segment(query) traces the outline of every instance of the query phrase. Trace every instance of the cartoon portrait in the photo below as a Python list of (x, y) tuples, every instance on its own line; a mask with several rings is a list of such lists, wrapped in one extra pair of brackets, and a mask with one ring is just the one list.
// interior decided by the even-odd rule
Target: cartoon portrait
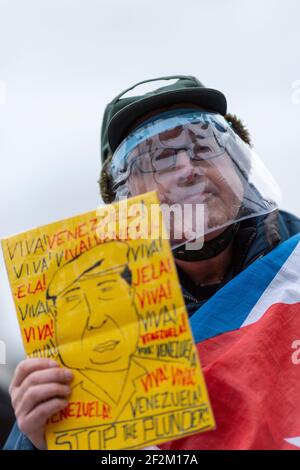
[(61, 361), (63, 365), (80, 373), (80, 380), (73, 388), (73, 396), (77, 387), (82, 400), (83, 390), (87, 401), (96, 398), (105, 402), (115, 410), (115, 419), (135, 391), (135, 380), (147, 372), (133, 357), (136, 350), (139, 337), (139, 326), (137, 312), (134, 302), (134, 292), (131, 285), (132, 276), (127, 261), (127, 244), (122, 242), (101, 244), (79, 256), (66, 264), (56, 272), (49, 285), (46, 297), (53, 302), (55, 315), (55, 327), (56, 343)]

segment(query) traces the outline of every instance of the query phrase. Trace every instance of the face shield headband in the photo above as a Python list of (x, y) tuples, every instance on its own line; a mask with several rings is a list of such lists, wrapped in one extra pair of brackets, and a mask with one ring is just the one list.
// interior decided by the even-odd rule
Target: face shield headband
[[(163, 112), (145, 121), (141, 124), (123, 141), (115, 152), (113, 156), (110, 168), (111, 177), (114, 182), (115, 187), (126, 180), (130, 171), (130, 166), (135, 163), (140, 164), (141, 172), (154, 172), (159, 170), (152, 166), (147, 169), (140, 157), (145, 156), (145, 152), (138, 155), (138, 149), (145, 149), (150, 150), (152, 141), (155, 137), (168, 131), (193, 124), (197, 125), (201, 123), (203, 128), (207, 128), (212, 124), (221, 132), (225, 132), (225, 128), (221, 116), (215, 113), (200, 112), (195, 110), (183, 109)], [(162, 148), (167, 147), (171, 140), (167, 138), (164, 142), (161, 138), (158, 148)], [(141, 161), (136, 162), (133, 157), (134, 153)], [(147, 149), (147, 143), (150, 145)], [(176, 150), (176, 142), (174, 147)], [(137, 152), (133, 151), (137, 148)]]

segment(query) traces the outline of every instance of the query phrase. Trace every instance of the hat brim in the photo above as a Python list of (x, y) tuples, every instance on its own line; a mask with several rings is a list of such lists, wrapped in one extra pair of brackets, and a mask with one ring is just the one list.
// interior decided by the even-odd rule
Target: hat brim
[(114, 115), (108, 126), (108, 139), (111, 150), (114, 152), (125, 137), (129, 130), (136, 121), (144, 115), (158, 108), (183, 103), (188, 103), (197, 105), (209, 111), (213, 111), (225, 116), (227, 111), (227, 104), (225, 96), (219, 91), (213, 89), (196, 87), (191, 89), (174, 90), (149, 96), (136, 101), (127, 105)]

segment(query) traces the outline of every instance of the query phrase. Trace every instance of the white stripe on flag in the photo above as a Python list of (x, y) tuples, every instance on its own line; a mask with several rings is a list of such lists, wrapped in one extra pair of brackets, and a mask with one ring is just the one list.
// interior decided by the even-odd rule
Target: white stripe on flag
[(289, 438), (283, 439), (290, 444), (300, 448), (300, 435), (299, 437)]
[(290, 304), (300, 302), (300, 242), (298, 244), (286, 261), (282, 266), (275, 277), (268, 286), (241, 326), (242, 327), (252, 324), (259, 320), (274, 303), (283, 303)]

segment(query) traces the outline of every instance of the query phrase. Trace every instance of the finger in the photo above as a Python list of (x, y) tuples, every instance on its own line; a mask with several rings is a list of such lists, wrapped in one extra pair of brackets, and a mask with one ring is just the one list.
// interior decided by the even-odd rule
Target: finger
[(53, 384), (63, 384), (68, 385), (73, 378), (73, 373), (67, 369), (55, 368), (50, 369), (46, 369), (33, 372), (27, 377), (25, 378), (20, 387), (13, 387), (11, 391), (11, 402), (16, 414), (19, 409), (19, 403), (22, 402), (24, 397), (28, 390), (38, 385)]
[(29, 436), (32, 433), (36, 432), (37, 429), (44, 427), (48, 419), (59, 411), (66, 407), (68, 403), (65, 399), (54, 398), (40, 404), (36, 407), (28, 414), (18, 418), (18, 425), (21, 431)]
[(52, 383), (50, 384), (46, 384), (38, 385), (31, 387), (24, 393), (22, 398), (18, 401), (16, 405), (15, 412), (17, 416), (26, 415), (32, 411), (36, 407), (41, 403), (52, 399), (57, 397), (60, 398), (65, 398), (71, 394), (71, 388), (67, 385), (56, 383)]
[(67, 383), (71, 381), (74, 377), (72, 372), (67, 369), (61, 368), (52, 368), (50, 369), (46, 369), (33, 372), (28, 376), (23, 381), (19, 388), (21, 396), (29, 388), (33, 386), (38, 385), (50, 383)]
[(16, 369), (12, 380), (10, 389), (14, 387), (18, 387), (29, 374), (35, 371), (40, 370), (46, 369), (48, 368), (59, 367), (58, 363), (52, 360), (44, 359), (38, 358), (40, 359), (27, 359), (23, 361), (18, 365)]
[(58, 368), (54, 367), (55, 368), (41, 370), (33, 372), (28, 376), (27, 376), (19, 387), (13, 387), (11, 390), (11, 400), (13, 408), (17, 411), (19, 401), (23, 399), (24, 395), (28, 389), (36, 385), (51, 383), (63, 383), (68, 384), (73, 378), (73, 373), (67, 369)]

